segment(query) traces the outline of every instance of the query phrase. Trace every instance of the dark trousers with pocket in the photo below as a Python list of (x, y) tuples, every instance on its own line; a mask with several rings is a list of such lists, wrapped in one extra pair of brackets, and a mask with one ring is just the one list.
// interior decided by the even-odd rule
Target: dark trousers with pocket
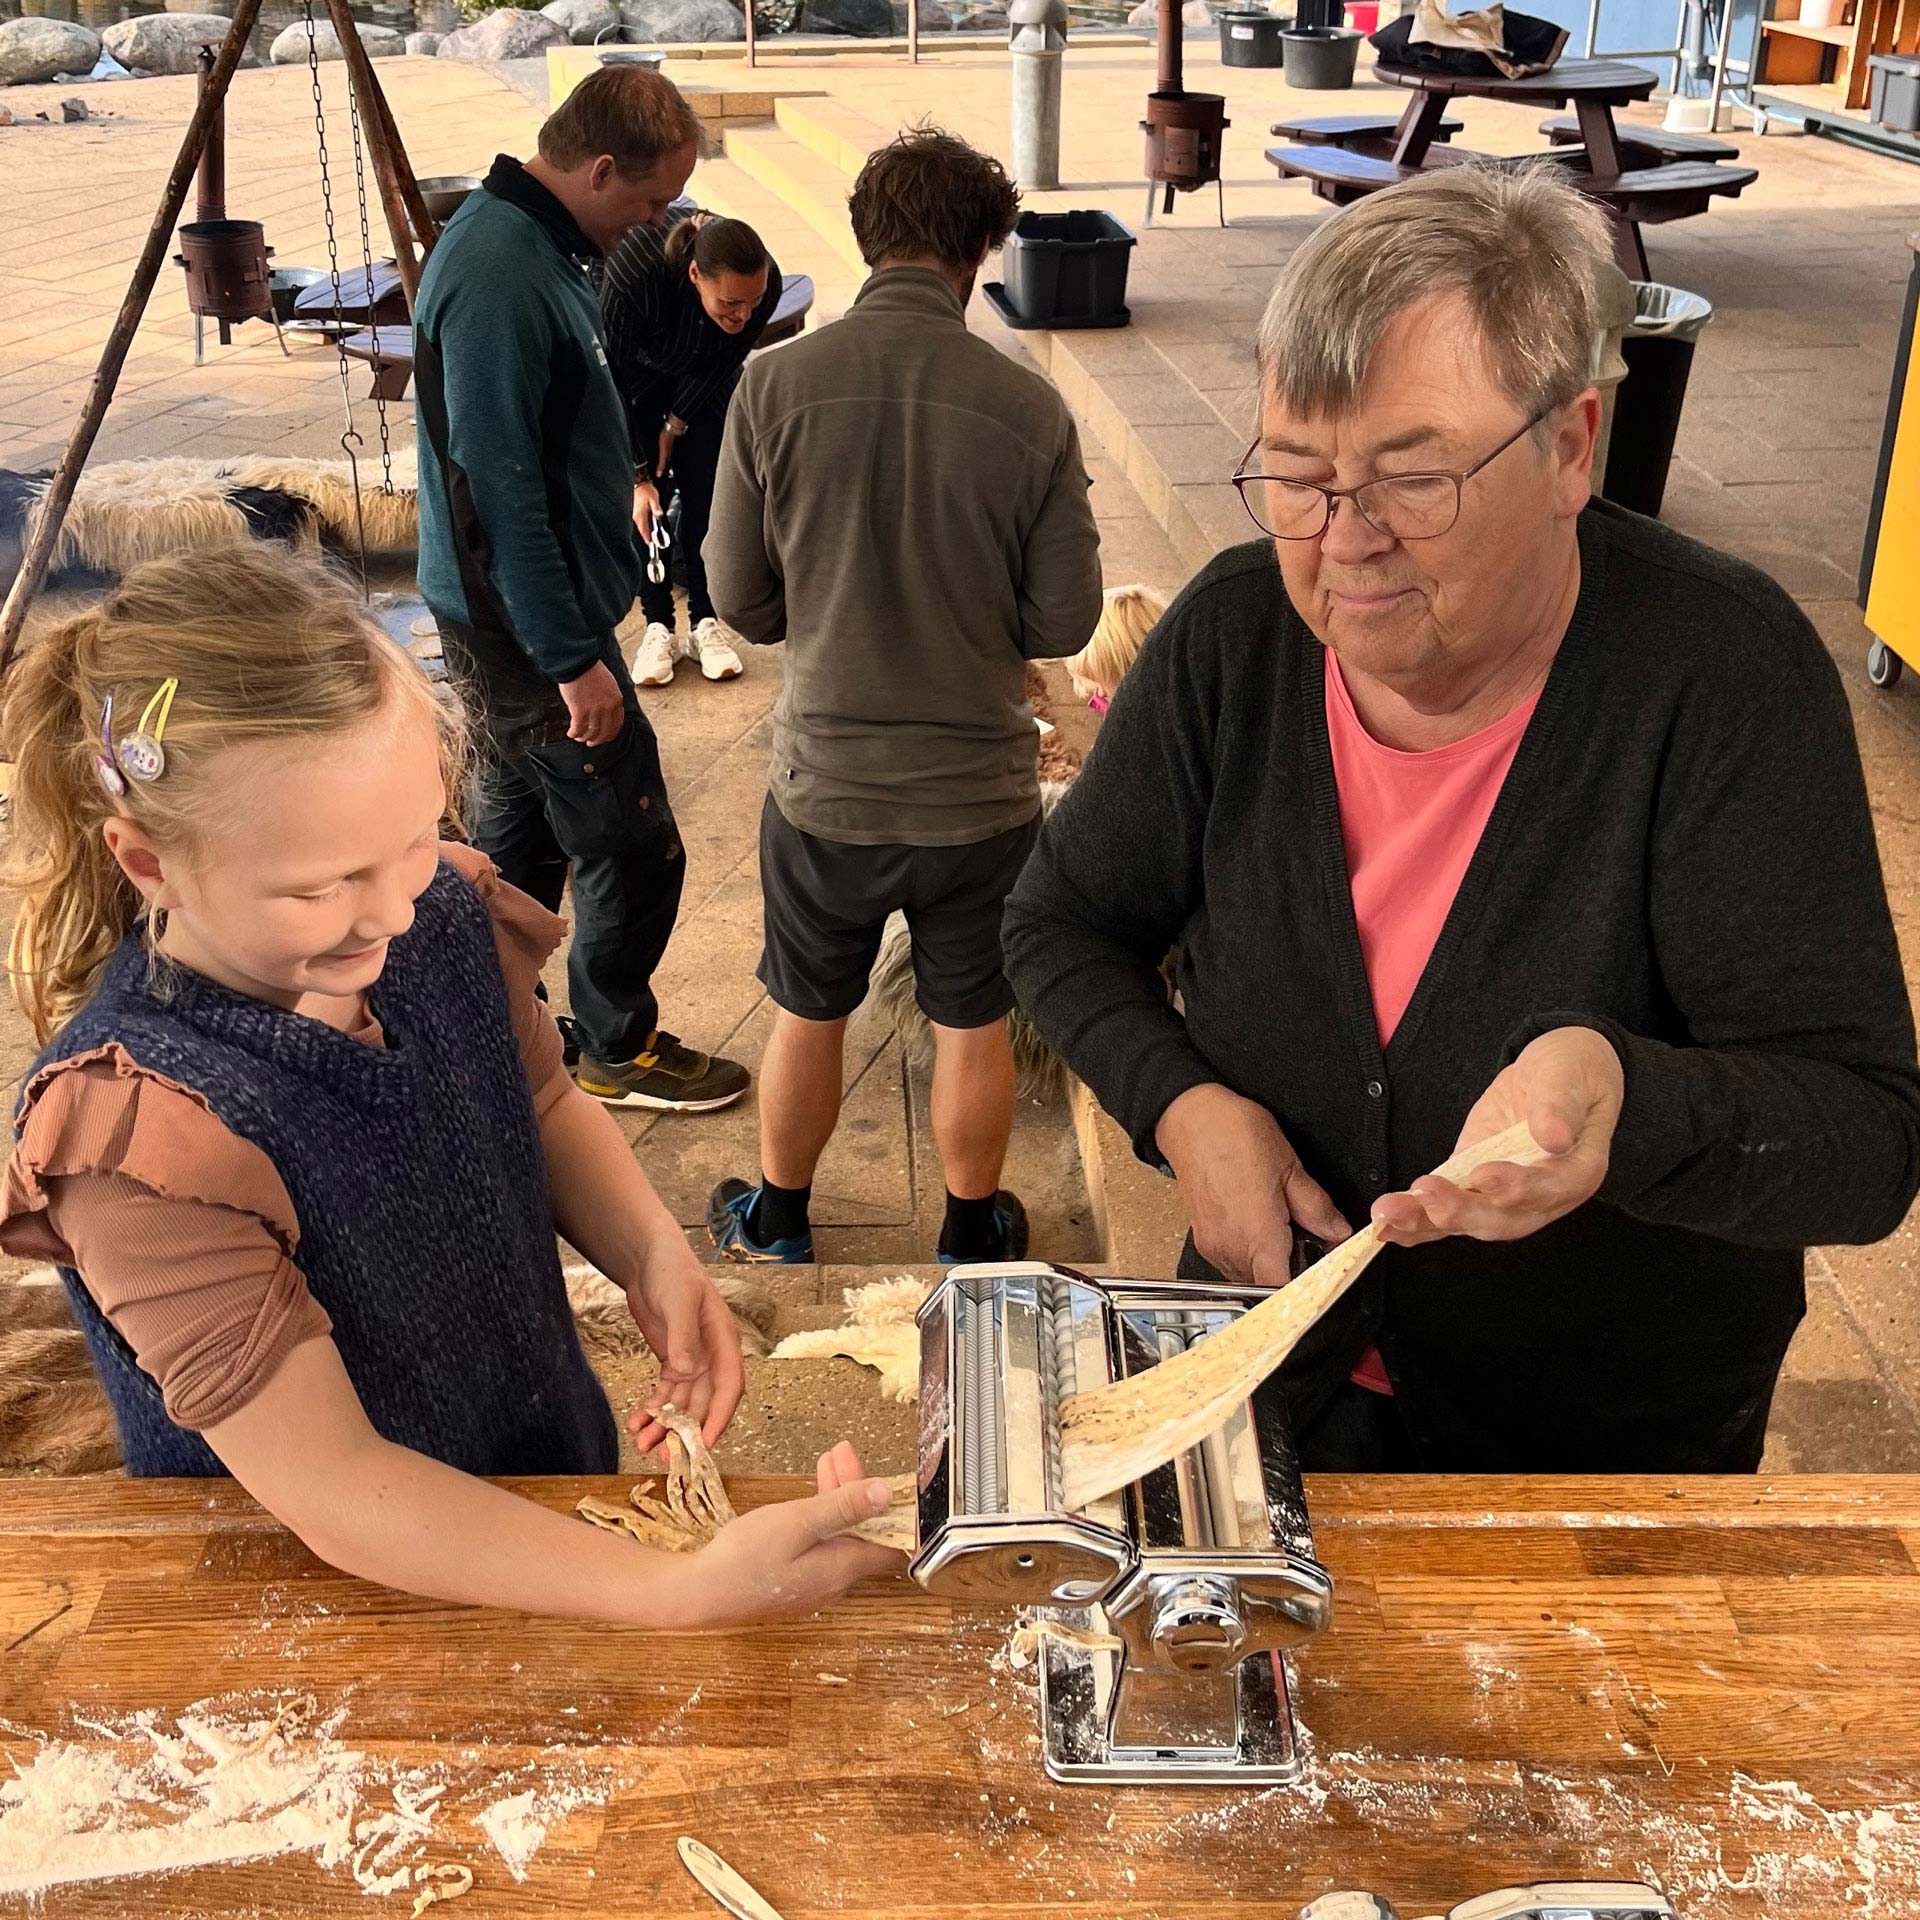
[[(710, 519), (725, 422), (725, 412), (707, 412), (694, 418), (673, 449), (671, 470), (660, 489), (663, 510), (676, 488), (681, 502), (675, 547), (668, 556), (678, 569), (686, 588), (690, 628), (715, 615), (701, 552)], [(668, 578), (656, 584), (650, 577), (642, 581), (639, 595), (646, 619), (673, 628), (675, 615), (671, 569)], [(657, 440), (661, 421), (651, 424), (649, 445)]]
[(676, 924), (684, 878), (684, 852), (662, 776), (657, 741), (616, 653), (608, 662), (623, 690), (627, 715), (620, 735), (605, 745), (589, 748), (566, 738), (569, 716), (555, 688), (521, 670), (499, 645), (504, 636), (438, 619), (448, 669), (482, 735), (480, 770), (475, 782), (473, 838), (506, 880), (557, 913), (570, 873), (573, 890), (573, 934), (568, 963), (570, 1004), (583, 1053), (610, 1063), (630, 1060), (643, 1050), (660, 1021), (652, 979)]

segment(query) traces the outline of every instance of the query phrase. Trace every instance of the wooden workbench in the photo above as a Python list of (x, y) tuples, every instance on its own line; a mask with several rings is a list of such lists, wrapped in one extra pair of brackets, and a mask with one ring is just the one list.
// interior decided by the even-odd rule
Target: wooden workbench
[[(829, 1912), (894, 1920), (1045, 1910), (1102, 1917), (1285, 1915), (1336, 1886), (1377, 1889), (1411, 1919), (1498, 1885), (1556, 1877), (1655, 1877), (1688, 1919), (1883, 1920), (1920, 1913), (1920, 1479), (1645, 1481), (1374, 1478), (1310, 1484), (1320, 1554), (1339, 1581), (1334, 1628), (1292, 1661), (1313, 1767), (1302, 1787), (1261, 1791), (1056, 1788), (1039, 1768), (1031, 1675), (993, 1669), (1009, 1622), (959, 1615), (905, 1583), (867, 1587), (831, 1620), (729, 1636), (675, 1638), (441, 1606), (362, 1586), (323, 1567), (228, 1485), (102, 1481), (0, 1482), (0, 1747), (26, 1765), (37, 1733), (74, 1737), (79, 1719), (180, 1708), (233, 1690), (311, 1690), (324, 1711), (345, 1706), (338, 1737), (377, 1760), (445, 1770), (437, 1852), (474, 1866), (474, 1892), (432, 1918), (551, 1912), (714, 1918), (673, 1855), (678, 1834), (703, 1837), (793, 1919)], [(297, 1855), (142, 1882), (59, 1888), (37, 1907), (43, 1914), (405, 1914), (406, 1901), (367, 1906), (348, 1872)], [(554, 1768), (592, 1779), (599, 1798), (556, 1826), (519, 1886), (468, 1821), (503, 1779), (533, 1782)], [(618, 1498), (626, 1483), (546, 1482), (523, 1486), (558, 1508), (587, 1490)], [(746, 1502), (795, 1490), (764, 1483), (736, 1489)]]

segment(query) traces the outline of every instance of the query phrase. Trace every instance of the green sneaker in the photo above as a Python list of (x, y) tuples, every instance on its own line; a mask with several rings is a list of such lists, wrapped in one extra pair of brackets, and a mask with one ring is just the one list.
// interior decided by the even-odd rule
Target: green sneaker
[(644, 1050), (628, 1063), (607, 1064), (583, 1052), (573, 1073), (576, 1084), (587, 1094), (612, 1106), (704, 1113), (728, 1106), (744, 1095), (751, 1081), (747, 1070), (738, 1063), (687, 1048), (673, 1034), (657, 1029)]

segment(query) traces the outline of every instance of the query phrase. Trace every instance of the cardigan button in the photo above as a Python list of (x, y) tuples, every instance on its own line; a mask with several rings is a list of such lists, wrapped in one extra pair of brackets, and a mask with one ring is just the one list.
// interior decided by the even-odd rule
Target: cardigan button
[(1376, 1099), (1383, 1097), (1385, 1090), (1383, 1083), (1377, 1080), (1371, 1080), (1366, 1083), (1365, 1091), (1369, 1098)]

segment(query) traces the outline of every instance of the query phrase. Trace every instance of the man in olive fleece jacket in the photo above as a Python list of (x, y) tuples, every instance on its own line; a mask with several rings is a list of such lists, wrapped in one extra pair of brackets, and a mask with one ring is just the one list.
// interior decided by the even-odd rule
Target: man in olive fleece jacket
[(890, 911), (904, 911), (911, 933), (918, 1002), (936, 1031), (933, 1122), (949, 1191), (938, 1251), (942, 1259), (1018, 1257), (1027, 1235), (1018, 1200), (997, 1187), (1014, 1113), (1000, 914), (1038, 826), (1037, 732), (1025, 692), (1026, 661), (1076, 652), (1090, 636), (1102, 606), (1098, 540), (1074, 422), (1057, 389), (968, 331), (965, 310), (979, 266), (1012, 228), (1019, 199), (996, 161), (931, 128), (907, 135), (870, 157), (850, 198), (851, 224), (873, 274), (844, 318), (750, 366), (732, 402), (705, 555), (719, 614), (751, 643), (786, 643), (760, 840), (766, 939), (759, 974), (779, 1010), (761, 1074), (762, 1183), (722, 1182), (708, 1211), (717, 1246), (733, 1259), (812, 1258), (807, 1196), (839, 1110), (845, 1020), (861, 1002)]
[[(1305, 1463), (1316, 1468), (1632, 1473), (1754, 1470), (1776, 1379), (1804, 1306), (1803, 1249), (1892, 1233), (1920, 1188), (1920, 1085), (1914, 1032), (1845, 695), (1819, 636), (1783, 590), (1751, 566), (1590, 496), (1592, 306), (1569, 262), (1604, 256), (1608, 231), (1573, 191), (1546, 178), (1446, 169), (1329, 220), (1294, 256), (1260, 333), (1265, 396), (1246, 499), (1271, 539), (1223, 552), (1188, 586), (1149, 639), (1009, 904), (1006, 953), (1023, 1007), (1151, 1162), (1175, 1171), (1195, 1227), (1183, 1270), (1285, 1285), (1293, 1230), (1331, 1240), (1375, 1217), (1393, 1242), (1283, 1369)], [(1523, 1121), (1551, 1159), (1487, 1169), (1459, 1184), (1422, 1178), (1456, 1148)], [(1431, 918), (1382, 1016), (1383, 961), (1426, 900)], [(1179, 950), (1177, 1009), (1158, 974), (1169, 948)], [(1488, 768), (1473, 809), (1460, 782)]]

